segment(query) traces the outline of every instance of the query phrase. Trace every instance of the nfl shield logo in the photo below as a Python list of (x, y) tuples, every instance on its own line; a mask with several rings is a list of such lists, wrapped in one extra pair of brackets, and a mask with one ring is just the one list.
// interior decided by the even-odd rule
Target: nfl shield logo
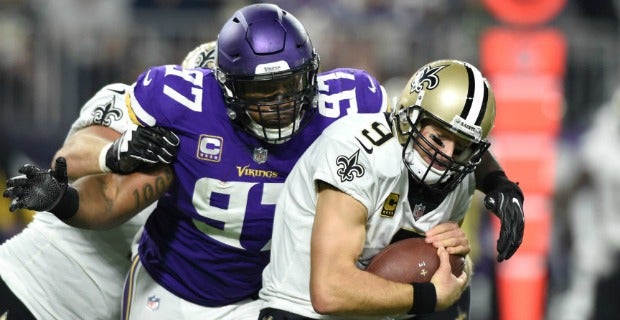
[(256, 163), (261, 164), (265, 163), (267, 159), (268, 153), (267, 149), (266, 149), (262, 147), (258, 147), (254, 149), (253, 154), (253, 159)]
[(413, 210), (413, 216), (416, 221), (420, 218), (425, 214), (425, 206), (421, 204), (416, 204)]
[(147, 302), (147, 307), (152, 310), (157, 310), (159, 306), (160, 299), (158, 297), (154, 296), (149, 296)]

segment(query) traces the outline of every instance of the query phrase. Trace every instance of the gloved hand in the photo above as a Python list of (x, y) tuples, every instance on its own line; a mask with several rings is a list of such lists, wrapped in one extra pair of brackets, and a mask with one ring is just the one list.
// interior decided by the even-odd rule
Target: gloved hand
[(35, 165), (27, 164), (21, 167), (18, 172), (22, 175), (11, 178), (7, 180), (7, 188), (3, 194), (4, 197), (12, 199), (9, 210), (13, 212), (19, 209), (24, 208), (39, 211), (48, 211), (54, 208), (61, 200), (67, 191), (68, 187), (67, 166), (65, 158), (59, 157), (56, 161), (56, 166), (55, 170), (49, 169), (43, 169)]
[(498, 171), (498, 173), (492, 173), (485, 180), (485, 190), (489, 190), (486, 194), (484, 201), (485, 207), (496, 215), (500, 219), (501, 223), (499, 238), (497, 242), (497, 261), (501, 262), (510, 258), (517, 250), (521, 244), (523, 239), (525, 219), (523, 209), (524, 196), (521, 190), (517, 184), (507, 179), (503, 171)]
[(100, 166), (103, 172), (112, 172), (122, 174), (127, 174), (137, 171), (143, 164), (169, 164), (175, 159), (178, 152), (180, 140), (174, 133), (166, 129), (159, 127), (150, 127), (134, 126), (123, 133), (122, 136), (102, 150), (100, 157)]

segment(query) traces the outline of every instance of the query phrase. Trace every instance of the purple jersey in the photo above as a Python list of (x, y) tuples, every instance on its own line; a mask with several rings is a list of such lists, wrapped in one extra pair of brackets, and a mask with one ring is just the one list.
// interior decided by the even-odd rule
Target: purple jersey
[(225, 305), (256, 295), (261, 287), (261, 273), (268, 262), (275, 204), (285, 179), (295, 163), (306, 149), (330, 123), (348, 113), (370, 113), (386, 111), (387, 105), (386, 93), (376, 80), (362, 70), (338, 69), (318, 75), (319, 91), (317, 113), (303, 130), (285, 143), (277, 145), (267, 145), (233, 126), (227, 115), (222, 92), (210, 69), (183, 69), (179, 66), (167, 65), (152, 68), (140, 76), (134, 86), (130, 101), (130, 108), (135, 120), (145, 126), (162, 126), (175, 132), (181, 140), (179, 154), (173, 166), (176, 178), (168, 193), (159, 200), (157, 207), (148, 219), (140, 242), (139, 251), (141, 262), (155, 281), (177, 296), (194, 303), (210, 307)]

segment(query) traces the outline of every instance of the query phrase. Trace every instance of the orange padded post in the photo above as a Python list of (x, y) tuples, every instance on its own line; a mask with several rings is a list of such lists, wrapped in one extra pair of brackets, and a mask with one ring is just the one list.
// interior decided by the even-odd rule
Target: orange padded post
[(528, 319), (544, 319), (545, 309), (547, 285), (547, 276), (546, 261), (545, 257), (538, 254), (531, 254), (522, 252), (518, 252), (515, 256), (506, 262), (498, 265), (497, 281), (499, 310), (499, 318), (521, 320)]
[(526, 30), (497, 27), (493, 27), (486, 30), (481, 37), (480, 50), (481, 71), (487, 75), (498, 75), (502, 74), (517, 75), (521, 74), (534, 76), (545, 75), (558, 79), (562, 79), (566, 72), (567, 48), (565, 36), (559, 30), (551, 28), (538, 29), (533, 31), (528, 29)]
[[(484, 3), (492, 14), (510, 25), (488, 28), (482, 35), (480, 41), (480, 59), (481, 69), (488, 79), (496, 97), (497, 111), (495, 126), (491, 133), (491, 150), (497, 158), (511, 180), (519, 181), (524, 193), (525, 230), (523, 244), (512, 258), (497, 265), (496, 281), (499, 316), (501, 320), (540, 320), (544, 318), (547, 286), (547, 261), (552, 225), (552, 214), (550, 206), (555, 181), (556, 139), (560, 131), (564, 100), (562, 83), (566, 72), (567, 50), (566, 39), (559, 30), (539, 25), (557, 14), (566, 0), (537, 0), (531, 1), (509, 0), (485, 0)], [(499, 232), (499, 220), (493, 216), (493, 225), (496, 238)]]
[(488, 77), (496, 97), (497, 111), (494, 128), (490, 134), (495, 135), (506, 133), (541, 133), (554, 136), (560, 133), (564, 102), (561, 85), (555, 78), (543, 75), (535, 76), (516, 75), (516, 76), (501, 75)]
[(537, 133), (505, 133), (494, 135), (490, 138), (492, 151), (510, 179), (519, 182), (520, 186), (528, 199), (530, 195), (540, 195), (551, 197), (554, 189), (555, 171), (555, 165), (557, 156), (556, 143), (555, 139), (552, 135)]
[(483, 3), (492, 14), (499, 19), (507, 23), (522, 26), (531, 26), (545, 23), (557, 15), (565, 6), (566, 0), (483, 0)]

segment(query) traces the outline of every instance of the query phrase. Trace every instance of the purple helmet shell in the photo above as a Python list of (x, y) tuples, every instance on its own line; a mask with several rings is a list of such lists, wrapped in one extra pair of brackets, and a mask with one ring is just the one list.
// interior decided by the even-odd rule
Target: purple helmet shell
[(312, 62), (316, 54), (308, 34), (303, 26), (293, 15), (273, 4), (255, 4), (240, 9), (225, 23), (218, 36), (217, 46), (218, 50), (217, 60), (218, 66), (224, 73), (232, 75), (255, 75), (257, 65), (281, 61), (285, 61), (290, 69), (295, 69)]
[(248, 133), (268, 143), (282, 143), (287, 141), (306, 124), (316, 109), (314, 101), (317, 93), (316, 77), (319, 65), (319, 58), (304, 27), (293, 15), (273, 4), (254, 4), (240, 9), (225, 23), (218, 36), (216, 63), (216, 77), (222, 88), (230, 119), (237, 125)]

